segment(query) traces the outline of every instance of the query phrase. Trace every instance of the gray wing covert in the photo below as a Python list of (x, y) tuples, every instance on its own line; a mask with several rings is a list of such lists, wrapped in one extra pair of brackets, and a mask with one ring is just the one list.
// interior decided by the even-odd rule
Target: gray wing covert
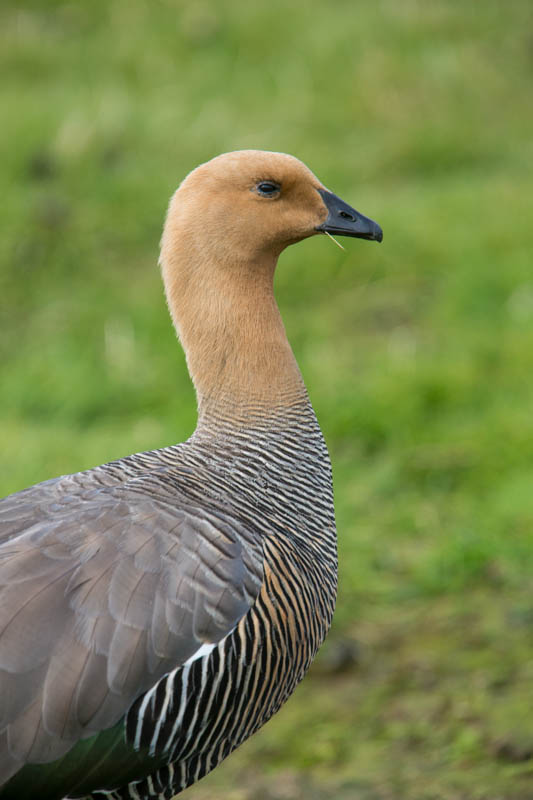
[(123, 716), (132, 702), (162, 676), (189, 658), (205, 642), (218, 642), (231, 631), (257, 598), (264, 575), (261, 540), (225, 511), (186, 500), (185, 495), (163, 489), (160, 494), (140, 476), (120, 486), (105, 487), (70, 495), (53, 486), (40, 485), (14, 495), (0, 502), (0, 526), (11, 538), (0, 538), (0, 784), (27, 762), (46, 762), (60, 757), (78, 741), (114, 724)]

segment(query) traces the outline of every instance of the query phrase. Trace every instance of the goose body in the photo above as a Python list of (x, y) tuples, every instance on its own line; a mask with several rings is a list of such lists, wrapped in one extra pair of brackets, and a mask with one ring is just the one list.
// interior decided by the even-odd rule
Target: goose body
[(49, 480), (0, 501), (0, 800), (61, 800), (65, 798), (170, 798), (206, 774), (275, 713), (302, 678), (329, 628), (336, 597), (337, 555), (330, 463), (324, 441), (285, 333), (273, 295), (273, 275), (279, 253), (289, 244), (322, 231), (381, 240), (380, 228), (331, 194), (301, 162), (283, 154), (243, 151), (222, 155), (192, 171), (172, 198), (162, 240), (161, 263), (167, 299), (197, 393), (199, 425), (188, 442), (124, 458), (87, 471)]

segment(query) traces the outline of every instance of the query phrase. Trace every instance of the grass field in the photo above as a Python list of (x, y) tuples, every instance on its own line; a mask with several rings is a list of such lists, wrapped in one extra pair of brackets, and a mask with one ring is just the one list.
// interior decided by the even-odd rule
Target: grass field
[(1, 489), (6, 493), (43, 479), (186, 438), (195, 426), (194, 396), (165, 308), (156, 261), (167, 198), (188, 170), (219, 152), (248, 147), (289, 151), (306, 161), (327, 186), (384, 227), (382, 246), (346, 239), (343, 254), (324, 237), (306, 241), (284, 253), (277, 278), (277, 298), (333, 458), (340, 551), (340, 594), (334, 629), (312, 672), (277, 718), (223, 766), (185, 796), (202, 800), (529, 800), (533, 799), (533, 14), (530, 0), (426, 0), (250, 2), (203, 0), (96, 0), (90, 3), (3, 0), (0, 9), (0, 194), (2, 198), (0, 388)]

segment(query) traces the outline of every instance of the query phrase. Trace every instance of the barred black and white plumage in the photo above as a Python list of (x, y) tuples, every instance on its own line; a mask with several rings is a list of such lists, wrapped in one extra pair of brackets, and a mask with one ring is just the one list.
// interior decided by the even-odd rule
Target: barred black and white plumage
[[(165, 464), (165, 478), (171, 479), (173, 461), (187, 466), (190, 475), (201, 475), (201, 482), (189, 481), (190, 498), (205, 495), (205, 485), (216, 504), (236, 515), (247, 528), (255, 529), (262, 542), (265, 568), (263, 586), (255, 604), (226, 638), (191, 661), (167, 674), (129, 709), (126, 719), (126, 738), (135, 748), (146, 747), (152, 757), (164, 754), (171, 761), (140, 783), (132, 783), (118, 791), (95, 793), (93, 797), (128, 798), (169, 798), (203, 776), (267, 721), (281, 706), (305, 674), (331, 623), (336, 593), (336, 541), (329, 457), (311, 406), (307, 404), (290, 412), (280, 431), (260, 429), (224, 433), (222, 425), (211, 437), (203, 435), (177, 447), (130, 457), (126, 468), (131, 476), (139, 468), (152, 474)], [(280, 507), (285, 512), (283, 529), (278, 525)], [(312, 540), (304, 522), (312, 517)], [(110, 464), (107, 471), (112, 474), (123, 465)]]
[[(168, 215), (162, 246), (162, 268), (169, 307), (185, 351), (198, 398), (199, 420), (195, 434), (183, 444), (126, 457), (94, 469), (48, 481), (4, 499), (0, 509), (0, 800), (32, 798), (38, 781), (40, 800), (68, 798), (169, 798), (204, 776), (277, 711), (305, 674), (331, 623), (337, 587), (336, 541), (330, 465), (325, 443), (286, 337), (271, 290), (276, 258), (285, 245), (321, 230), (381, 240), (381, 230), (327, 191), (300, 161), (278, 154), (245, 151), (220, 157), (192, 172), (176, 193)], [(205, 236), (205, 228), (219, 232), (213, 248)], [(264, 196), (261, 187), (266, 178), (277, 190)]]

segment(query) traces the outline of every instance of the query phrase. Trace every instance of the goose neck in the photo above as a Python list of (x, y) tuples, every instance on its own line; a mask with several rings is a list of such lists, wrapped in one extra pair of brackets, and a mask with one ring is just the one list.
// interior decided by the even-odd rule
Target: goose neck
[(188, 368), (196, 390), (200, 426), (221, 419), (239, 426), (267, 417), (283, 417), (286, 410), (307, 400), (307, 393), (297, 364), (289, 344), (273, 291), (273, 277), (278, 257), (270, 253), (255, 253), (246, 258), (223, 258), (223, 254), (201, 253), (191, 243), (178, 254), (174, 252), (171, 261), (163, 261), (163, 274), (168, 303), (177, 332), (185, 351)]

